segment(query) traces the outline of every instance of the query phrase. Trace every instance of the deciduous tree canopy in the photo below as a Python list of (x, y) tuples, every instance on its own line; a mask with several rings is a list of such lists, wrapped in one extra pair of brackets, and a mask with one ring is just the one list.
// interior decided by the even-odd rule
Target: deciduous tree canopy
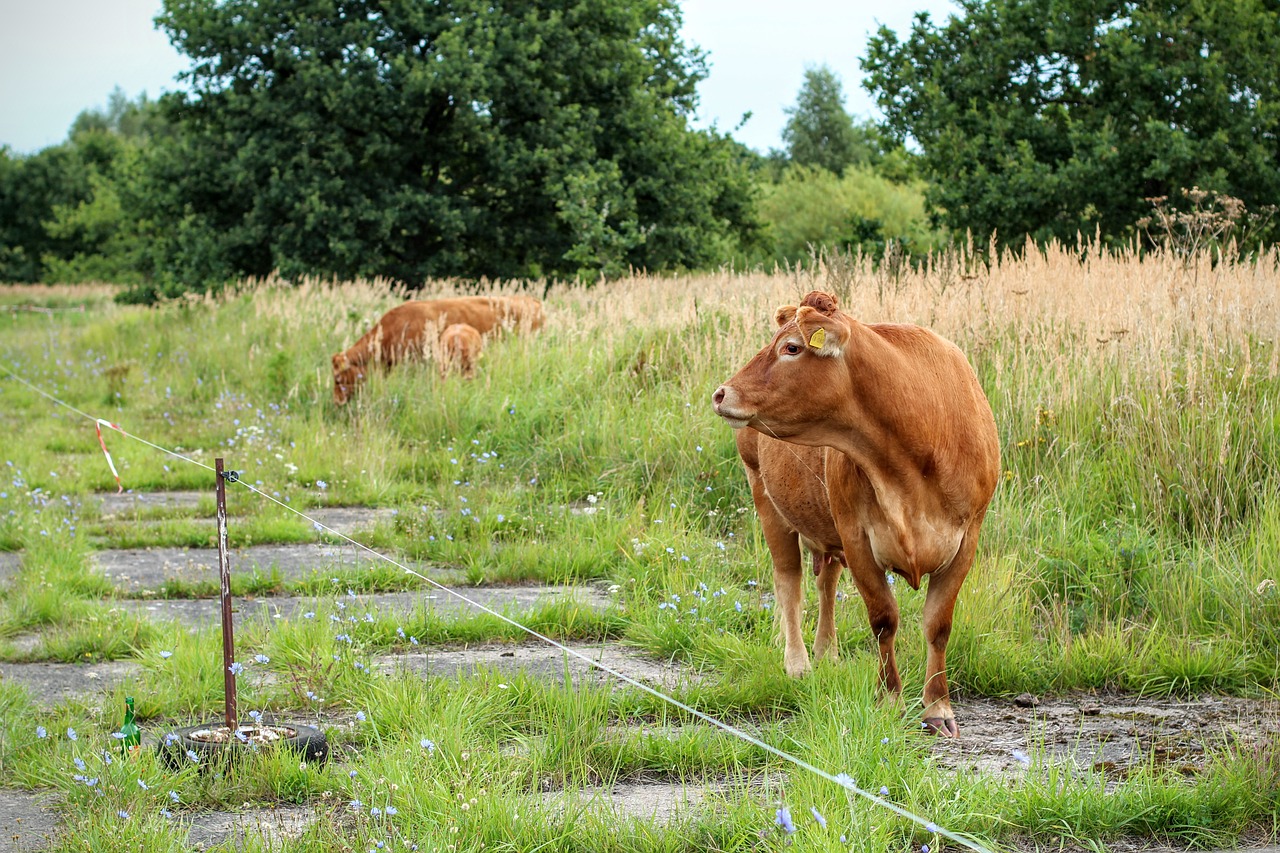
[(167, 96), (163, 104), (180, 137), (157, 162), (157, 208), (173, 225), (163, 237), (164, 266), (186, 281), (209, 282), (279, 270), (285, 275), (383, 276), (414, 283), (428, 276), (525, 276), (617, 273), (629, 265), (657, 269), (704, 264), (723, 256), (752, 230), (750, 183), (737, 146), (722, 135), (689, 129), (697, 82), (706, 74), (702, 57), (678, 39), (679, 11), (671, 0), (376, 2), (372, 0), (317, 0), (302, 5), (274, 0), (168, 0), (158, 22), (194, 63), (185, 76), (191, 92)]
[(839, 175), (849, 166), (867, 164), (877, 152), (872, 130), (856, 125), (844, 106), (844, 94), (839, 77), (826, 65), (806, 70), (796, 104), (784, 110), (789, 117), (781, 135), (790, 161), (798, 165), (822, 168)]
[(920, 14), (904, 40), (885, 27), (871, 41), (863, 66), (893, 132), (919, 145), (930, 184), (929, 200), (948, 225), (982, 234), (998, 231), (1005, 242), (1020, 242), (1026, 235), (1072, 239), (1078, 231), (1123, 239), (1152, 206), (1145, 200), (1195, 186), (1236, 196), (1253, 208), (1280, 199), (1280, 34), (1280, 6), (1274, 0), (1137, 2), (1126, 0), (959, 0), (960, 13), (939, 26)]

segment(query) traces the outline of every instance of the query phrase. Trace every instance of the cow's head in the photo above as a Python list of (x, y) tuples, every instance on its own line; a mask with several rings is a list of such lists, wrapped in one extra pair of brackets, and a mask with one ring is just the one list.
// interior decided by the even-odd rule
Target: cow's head
[(851, 337), (851, 320), (839, 310), (834, 296), (814, 290), (797, 306), (784, 306), (775, 313), (778, 329), (772, 341), (713, 394), (713, 410), (735, 429), (751, 426), (765, 434), (807, 444), (824, 444), (822, 433), (849, 394), (850, 381), (843, 350)]
[(334, 403), (342, 407), (355, 392), (364, 375), (364, 365), (353, 364), (345, 352), (332, 355), (332, 360), (334, 387)]

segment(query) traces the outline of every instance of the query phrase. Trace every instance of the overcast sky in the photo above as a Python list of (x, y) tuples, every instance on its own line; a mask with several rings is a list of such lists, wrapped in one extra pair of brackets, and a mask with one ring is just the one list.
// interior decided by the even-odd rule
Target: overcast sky
[[(908, 0), (896, 4), (838, 0), (684, 0), (685, 38), (709, 52), (711, 76), (700, 86), (700, 122), (731, 131), (749, 110), (754, 115), (734, 136), (757, 150), (779, 147), (785, 107), (795, 102), (806, 66), (826, 63), (842, 77), (849, 111), (862, 118), (876, 115), (872, 97), (861, 88), (859, 64), (868, 37), (882, 23), (904, 35), (915, 11), (927, 11), (939, 22), (956, 9), (951, 0)], [(187, 64), (151, 22), (161, 7), (160, 0), (1, 0), (5, 25), (0, 28), (0, 144), (25, 154), (62, 141), (76, 115), (85, 108), (105, 105), (110, 92), (118, 84), (131, 99), (145, 91), (151, 98), (176, 87), (175, 76)]]

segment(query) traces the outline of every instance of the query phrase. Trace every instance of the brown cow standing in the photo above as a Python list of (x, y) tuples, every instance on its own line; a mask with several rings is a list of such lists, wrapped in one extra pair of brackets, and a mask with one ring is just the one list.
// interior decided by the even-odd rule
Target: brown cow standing
[(894, 648), (900, 613), (886, 573), (895, 572), (915, 589), (930, 575), (922, 619), (928, 654), (924, 690), (924, 725), (949, 738), (959, 735), (946, 681), (945, 656), (957, 595), (974, 559), (979, 531), (999, 477), (999, 445), (992, 411), (968, 361), (957, 347), (925, 328), (907, 325), (866, 325), (839, 310), (832, 295), (814, 291), (797, 307), (781, 307), (775, 316), (779, 328), (772, 342), (713, 394), (714, 410), (738, 431), (736, 441), (772, 558), (786, 673), (797, 676), (811, 668), (801, 632), (803, 594), (800, 545), (812, 552), (820, 597), (814, 657), (837, 658), (833, 600), (843, 562), (847, 564), (864, 603), (879, 646), (881, 684), (893, 695), (902, 693)]
[(544, 324), (544, 314), (541, 300), (526, 296), (474, 296), (406, 302), (393, 308), (381, 317), (375, 326), (347, 350), (333, 355), (334, 401), (340, 407), (356, 392), (371, 364), (389, 368), (403, 361), (419, 359), (434, 353), (441, 330), (454, 323), (464, 323), (483, 335), (494, 334), (507, 327), (523, 330), (537, 330)]
[(456, 323), (449, 326), (441, 333), (439, 341), (440, 347), (439, 361), (441, 376), (445, 376), (450, 370), (457, 370), (465, 380), (473, 378), (478, 361), (482, 353), (483, 341), (481, 334), (472, 326), (462, 323)]

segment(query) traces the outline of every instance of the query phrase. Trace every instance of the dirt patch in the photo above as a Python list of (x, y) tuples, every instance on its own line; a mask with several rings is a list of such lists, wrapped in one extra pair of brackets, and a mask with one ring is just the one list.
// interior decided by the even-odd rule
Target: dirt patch
[[(592, 610), (603, 610), (610, 605), (609, 597), (598, 589), (582, 586), (513, 586), (484, 588), (459, 588), (458, 593), (479, 604), (499, 612), (516, 613), (551, 604), (568, 601)], [(361, 595), (341, 598), (347, 608), (361, 614), (408, 615), (420, 608), (461, 616), (477, 613), (469, 604), (443, 591), (434, 590)], [(220, 602), (216, 599), (158, 599), (154, 600), (127, 600), (117, 603), (120, 609), (179, 622), (192, 628), (221, 624)], [(235, 620), (293, 618), (327, 600), (313, 596), (234, 598), (233, 611)]]
[(0, 789), (0, 852), (13, 853), (44, 850), (49, 847), (54, 839), (59, 823), (58, 815), (51, 807), (57, 799), (51, 793)]
[(562, 681), (567, 675), (575, 688), (588, 684), (626, 684), (588, 662), (595, 661), (642, 684), (666, 691), (697, 679), (697, 673), (687, 668), (646, 657), (617, 644), (588, 645), (582, 644), (566, 645), (588, 661), (548, 646), (489, 646), (470, 649), (378, 656), (373, 663), (387, 673), (406, 671), (415, 675), (448, 677), (457, 674), (468, 675), (481, 668), (494, 670), (505, 675), (524, 673), (537, 678)]
[[(1106, 840), (1105, 850), (1109, 853), (1190, 853), (1194, 849), (1196, 853), (1280, 853), (1280, 847), (1269, 845), (1264, 841), (1259, 841), (1242, 838), (1239, 847), (1226, 850), (1207, 851), (1195, 848), (1176, 848), (1142, 839), (1132, 838), (1120, 838)], [(1026, 853), (1093, 853), (1099, 848), (1091, 846), (1086, 847), (1068, 842), (1055, 841), (1048, 845), (1024, 838), (1015, 837), (1007, 840), (1004, 849)]]
[(1229, 745), (1246, 748), (1266, 742), (1280, 743), (1280, 701), (1209, 697), (1185, 700), (1140, 698), (1126, 695), (1085, 695), (1042, 698), (1034, 707), (1021, 707), (1010, 700), (968, 699), (956, 704), (961, 733), (959, 741), (935, 740), (931, 750), (944, 766), (959, 770), (1018, 777), (1041, 764), (1064, 765), (1076, 773), (1100, 773), (1111, 788), (1124, 780), (1134, 767), (1149, 763), (1191, 776), (1201, 772), (1214, 753)]
[(34, 704), (39, 708), (48, 709), (75, 697), (90, 703), (140, 671), (139, 664), (131, 661), (110, 661), (90, 664), (46, 663), (12, 663), (0, 662), (0, 678), (19, 683), (28, 691)]
[[(99, 551), (94, 556), (96, 568), (126, 595), (143, 597), (157, 594), (163, 585), (170, 583), (216, 588), (219, 582), (219, 556), (216, 548), (150, 548), (146, 549), (115, 549)], [(302, 581), (343, 569), (367, 569), (385, 561), (368, 551), (351, 546), (316, 544), (290, 544), (286, 545), (265, 545), (233, 550), (229, 555), (230, 571), (239, 576), (255, 572), (266, 575), (276, 570), (284, 581)], [(411, 568), (429, 576), (441, 572), (423, 564), (409, 564)]]

